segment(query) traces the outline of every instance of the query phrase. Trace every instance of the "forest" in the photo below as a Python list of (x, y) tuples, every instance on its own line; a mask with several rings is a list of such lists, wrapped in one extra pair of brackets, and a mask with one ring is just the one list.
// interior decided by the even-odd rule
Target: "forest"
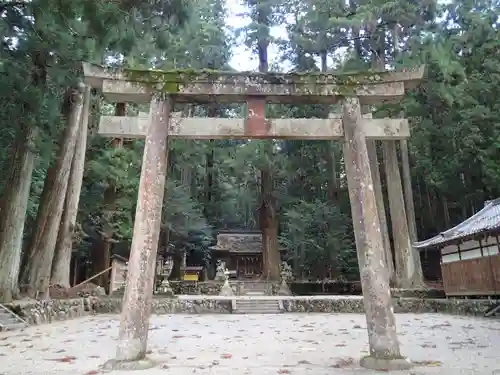
[[(498, 1), (451, 0), (447, 1), (315, 0), (304, 1), (244, 0), (238, 29), (227, 24), (231, 3), (220, 0), (93, 1), (85, 0), (1, 0), (0, 5), (2, 42), (0, 53), (0, 180), (0, 302), (17, 298), (20, 292), (43, 292), (39, 279), (46, 277), (45, 283), (70, 286), (71, 260), (77, 257), (95, 273), (105, 268), (111, 254), (130, 248), (144, 141), (100, 138), (95, 132), (99, 116), (120, 110), (92, 91), (89, 130), (82, 148), (75, 140), (76, 129), (71, 115), (75, 89), (82, 78), (81, 63), (85, 61), (107, 66), (136, 68), (237, 70), (241, 63), (232, 59), (235, 50), (244, 46), (252, 51), (260, 71), (343, 72), (381, 68), (392, 70), (426, 64), (425, 80), (399, 104), (381, 105), (373, 110), (377, 115), (403, 116), (410, 120), (412, 136), (400, 151), (409, 158), (416, 228), (420, 241), (464, 220), (483, 206), (484, 201), (500, 196), (500, 105), (495, 98), (500, 94), (500, 6)], [(199, 263), (208, 262), (217, 229), (257, 230), (265, 220), (274, 242), (285, 248), (296, 278), (328, 278), (354, 280), (359, 278), (349, 202), (340, 141), (170, 140), (168, 172), (161, 237), (175, 252), (189, 251)], [(324, 117), (333, 109), (310, 105), (271, 105), (267, 117)], [(241, 115), (242, 107), (222, 105), (194, 105), (185, 109), (188, 113), (227, 117)], [(429, 266), (428, 254), (421, 255), (425, 278), (440, 278)], [(130, 105), (121, 110), (132, 113), (143, 109)], [(276, 26), (284, 36), (274, 37)], [(380, 176), (385, 184), (383, 167)]]

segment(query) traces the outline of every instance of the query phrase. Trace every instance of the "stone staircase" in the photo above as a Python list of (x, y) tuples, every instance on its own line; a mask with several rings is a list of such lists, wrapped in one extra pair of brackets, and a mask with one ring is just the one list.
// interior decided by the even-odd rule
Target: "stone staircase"
[(23, 319), (19, 316), (6, 307), (0, 304), (0, 331), (7, 331), (19, 329), (27, 327), (28, 323)]
[(243, 286), (241, 290), (241, 294), (244, 295), (252, 296), (257, 296), (270, 295), (271, 293), (271, 285), (266, 282), (258, 281), (254, 281), (256, 282), (246, 282), (242, 284)]
[(276, 299), (238, 299), (234, 301), (235, 303), (235, 307), (233, 310), (233, 314), (278, 314), (283, 312), (283, 309), (281, 307), (281, 301)]
[[(234, 300), (234, 304), (233, 313), (238, 314), (278, 314), (283, 311), (281, 301), (277, 299), (259, 299), (259, 297), (265, 296), (271, 294), (271, 284), (264, 282), (258, 281), (256, 282), (245, 282), (242, 292), (243, 295), (251, 298), (247, 299), (238, 299)], [(256, 297), (255, 299), (251, 297)]]

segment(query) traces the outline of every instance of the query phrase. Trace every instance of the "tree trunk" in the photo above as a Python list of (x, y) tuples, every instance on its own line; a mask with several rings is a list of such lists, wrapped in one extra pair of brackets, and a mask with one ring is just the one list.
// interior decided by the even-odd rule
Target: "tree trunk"
[(12, 164), (8, 179), (9, 183), (6, 187), (3, 193), (3, 204), (0, 217), (0, 262), (1, 266), (0, 279), (0, 302), (8, 302), (18, 297), (18, 281), (20, 268), (22, 249), (23, 234), (32, 176), (34, 165), (33, 139), (36, 137), (36, 130), (21, 131), (15, 146)]
[[(273, 194), (274, 184), (271, 167), (266, 165), (261, 171), (261, 204), (259, 209), (260, 225), (262, 232), (263, 256), (263, 278), (269, 280), (280, 280), (280, 272), (279, 268), (280, 262), (280, 256), (277, 238), (278, 234), (278, 227), (276, 207), (276, 202)], [(259, 72), (268, 72), (268, 66), (269, 26), (269, 16), (272, 10), (267, 6), (258, 8), (257, 17), (257, 22), (261, 25), (265, 26), (266, 30), (261, 34), (257, 43), (257, 47), (259, 60)], [(267, 160), (272, 160), (273, 150), (273, 145), (272, 141), (265, 141), (264, 151)]]
[(400, 141), (402, 163), (403, 181), (404, 194), (405, 198), (405, 203), (409, 229), (410, 239), (414, 244), (418, 239), (418, 235), (416, 223), (416, 219), (414, 201), (409, 157), (408, 141), (405, 139)]
[(373, 183), (375, 196), (377, 205), (377, 210), (383, 242), (384, 250), (384, 257), (388, 270), (390, 282), (393, 286), (396, 281), (395, 279), (394, 262), (391, 243), (389, 238), (389, 234), (385, 206), (384, 198), (380, 173), (380, 167), (377, 154), (376, 141), (367, 139), (366, 143)]
[[(267, 169), (261, 169), (261, 191), (262, 197), (261, 206), (259, 211), (260, 215), (259, 221), (262, 232), (263, 248), (263, 279), (277, 281), (280, 279), (280, 256), (277, 238), (278, 234), (278, 229), (275, 197), (273, 194), (273, 181), (271, 171)], [(273, 145), (269, 141), (265, 146), (269, 145)], [(268, 155), (273, 151), (267, 150)]]
[(83, 107), (83, 93), (85, 89), (83, 85), (67, 90), (63, 110), (66, 120), (66, 125), (60, 143), (55, 166), (49, 168), (39, 206), (37, 216), (36, 226), (27, 249), (27, 264), (23, 272), (23, 280), (28, 287), (28, 294), (33, 297), (39, 293), (44, 294), (48, 292), (52, 262), (54, 255), (58, 232), (65, 200), (60, 197), (65, 197), (72, 160)]
[(419, 255), (410, 242), (407, 219), (403, 194), (395, 141), (383, 141), (383, 146), (387, 185), (393, 237), (395, 252), (397, 281), (400, 288), (411, 288), (423, 286), (423, 278)]
[(84, 171), (87, 135), (90, 95), (90, 87), (85, 88), (83, 111), (80, 121), (68, 185), (66, 194), (64, 210), (60, 225), (51, 274), (51, 284), (56, 285), (60, 285), (69, 288), (70, 286), (71, 260), (74, 235)]
[[(113, 223), (115, 219), (116, 203), (117, 196), (116, 195), (116, 186), (110, 184), (104, 192), (104, 214), (106, 218), (106, 227), (103, 231), (102, 240), (103, 241), (102, 248), (102, 252), (100, 253), (99, 268), (92, 268), (96, 273), (100, 272), (109, 267), (111, 259), (111, 250), (113, 235), (114, 237)], [(109, 286), (109, 281), (110, 273), (106, 272), (94, 280), (96, 283), (107, 290)], [(115, 116), (125, 116), (126, 112), (126, 103), (115, 103)], [(123, 148), (123, 138), (114, 138), (112, 141), (112, 148)]]

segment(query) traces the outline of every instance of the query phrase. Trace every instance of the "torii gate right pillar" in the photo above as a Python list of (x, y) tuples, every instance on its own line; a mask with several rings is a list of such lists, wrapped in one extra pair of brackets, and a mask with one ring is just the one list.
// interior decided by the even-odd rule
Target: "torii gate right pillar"
[(383, 239), (381, 233), (376, 200), (365, 135), (361, 127), (362, 119), (360, 100), (356, 97), (348, 97), (343, 100), (343, 122), (345, 142), (344, 147), (344, 155), (355, 237), (366, 318), (369, 341), (370, 355), (361, 359), (361, 365), (367, 368), (381, 370), (401, 370), (411, 368), (411, 363), (401, 356), (396, 330), (389, 283), (389, 273), (385, 260)]

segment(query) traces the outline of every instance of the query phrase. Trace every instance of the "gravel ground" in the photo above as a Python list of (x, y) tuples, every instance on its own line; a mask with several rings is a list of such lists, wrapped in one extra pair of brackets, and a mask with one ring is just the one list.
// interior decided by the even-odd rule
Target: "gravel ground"
[[(377, 373), (359, 368), (359, 358), (368, 352), (365, 316), (356, 314), (280, 314), (273, 315), (165, 315), (152, 317), (149, 340), (150, 358), (158, 362), (158, 367), (136, 372), (116, 371), (112, 374), (130, 374), (158, 375), (162, 374), (183, 375), (194, 373), (201, 375), (260, 375), (275, 374), (348, 375)], [(46, 325), (30, 327), (21, 332), (0, 332), (0, 375), (46, 375), (50, 374), (81, 375), (99, 374), (99, 367), (114, 356), (119, 323), (118, 316), (101, 315)], [(500, 374), (500, 320), (430, 314), (398, 314), (397, 318), (402, 354), (410, 357), (417, 365), (410, 371), (393, 373), (406, 374), (481, 375)]]

